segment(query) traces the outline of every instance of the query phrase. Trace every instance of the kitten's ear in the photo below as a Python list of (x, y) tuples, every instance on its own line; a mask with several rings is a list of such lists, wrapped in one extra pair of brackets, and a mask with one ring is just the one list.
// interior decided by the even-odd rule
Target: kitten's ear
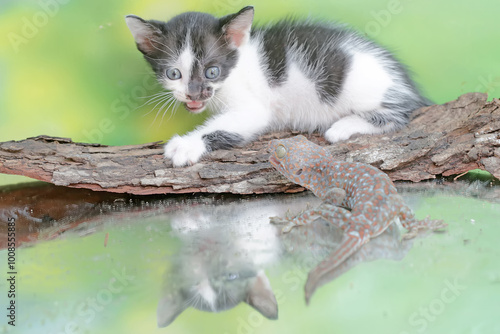
[(221, 24), (223, 33), (229, 45), (235, 48), (239, 47), (247, 42), (250, 36), (251, 25), (252, 25), (254, 14), (254, 8), (251, 6), (247, 6), (242, 9), (236, 14), (229, 15), (220, 19)]
[(246, 303), (254, 308), (267, 318), (273, 320), (278, 318), (278, 307), (277, 302), (268, 279), (263, 270), (258, 272), (258, 273), (255, 279), (251, 282), (248, 290), (247, 295)]
[(158, 304), (157, 311), (157, 323), (159, 328), (165, 327), (172, 323), (176, 318), (179, 315), (187, 308), (187, 304), (181, 294), (177, 292), (173, 292), (166, 295), (162, 297)]
[(126, 23), (134, 38), (138, 49), (145, 55), (150, 55), (154, 53), (158, 50), (158, 44), (156, 41), (161, 37), (161, 31), (151, 23), (137, 16), (133, 15), (127, 15), (125, 18)]

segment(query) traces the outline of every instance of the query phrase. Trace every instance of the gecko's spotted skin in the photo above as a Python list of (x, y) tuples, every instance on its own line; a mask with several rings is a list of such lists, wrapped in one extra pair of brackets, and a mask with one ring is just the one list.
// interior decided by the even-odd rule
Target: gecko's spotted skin
[(308, 300), (322, 277), (335, 268), (370, 239), (379, 235), (397, 218), (408, 231), (403, 237), (408, 238), (414, 237), (420, 228), (439, 229), (447, 226), (441, 221), (425, 219), (421, 221), (416, 220), (412, 210), (406, 205), (388, 176), (373, 166), (360, 163), (335, 161), (327, 150), (309, 141), (303, 136), (298, 136), (291, 138), (271, 141), (269, 147), (271, 164), (282, 174), (290, 180), (310, 190), (324, 202), (317, 208), (305, 211), (291, 219), (272, 218), (272, 223), (288, 223), (283, 229), (284, 234), (297, 225), (304, 225), (314, 221), (317, 217), (321, 217), (344, 230), (344, 237), (339, 248), (319, 264), (315, 269), (310, 272), (306, 286), (306, 300)]

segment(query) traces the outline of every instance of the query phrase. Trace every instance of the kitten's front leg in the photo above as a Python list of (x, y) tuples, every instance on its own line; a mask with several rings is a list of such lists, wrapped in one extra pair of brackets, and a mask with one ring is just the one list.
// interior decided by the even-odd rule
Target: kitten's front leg
[(164, 147), (164, 154), (165, 158), (171, 159), (174, 167), (177, 167), (187, 165), (191, 165), (197, 162), (207, 151), (206, 147), (201, 137), (197, 135), (196, 130), (184, 136), (174, 135)]
[(208, 120), (205, 124), (193, 131), (183, 136), (175, 135), (165, 146), (165, 157), (171, 159), (174, 166), (176, 167), (194, 164), (200, 160), (202, 156), (209, 152), (220, 149), (229, 149), (233, 147), (241, 145), (252, 139), (268, 126), (269, 120), (269, 114), (261, 107), (257, 107), (245, 110), (228, 112), (214, 117)]

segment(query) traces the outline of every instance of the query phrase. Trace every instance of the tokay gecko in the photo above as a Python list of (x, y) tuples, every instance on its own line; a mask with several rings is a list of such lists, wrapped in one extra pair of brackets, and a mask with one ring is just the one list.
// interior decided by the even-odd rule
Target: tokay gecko
[(416, 236), (420, 229), (437, 230), (448, 226), (440, 220), (416, 220), (412, 210), (406, 205), (388, 176), (373, 166), (364, 163), (336, 161), (326, 149), (309, 141), (303, 135), (290, 138), (271, 141), (269, 145), (270, 156), (269, 161), (278, 171), (290, 180), (310, 190), (323, 201), (317, 208), (307, 210), (292, 218), (271, 217), (271, 222), (277, 224), (286, 224), (281, 232), (286, 233), (296, 226), (308, 224), (320, 217), (344, 231), (343, 238), (338, 248), (309, 273), (305, 288), (307, 302), (323, 278), (371, 239), (385, 231), (397, 217), (408, 232), (402, 237), (406, 239)]

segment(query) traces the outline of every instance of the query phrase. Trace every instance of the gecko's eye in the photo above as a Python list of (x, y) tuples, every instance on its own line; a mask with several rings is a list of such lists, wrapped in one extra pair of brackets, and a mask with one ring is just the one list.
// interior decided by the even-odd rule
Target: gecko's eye
[(286, 149), (283, 145), (279, 145), (276, 149), (275, 151), (276, 155), (279, 159), (283, 158), (286, 154), (287, 150)]

